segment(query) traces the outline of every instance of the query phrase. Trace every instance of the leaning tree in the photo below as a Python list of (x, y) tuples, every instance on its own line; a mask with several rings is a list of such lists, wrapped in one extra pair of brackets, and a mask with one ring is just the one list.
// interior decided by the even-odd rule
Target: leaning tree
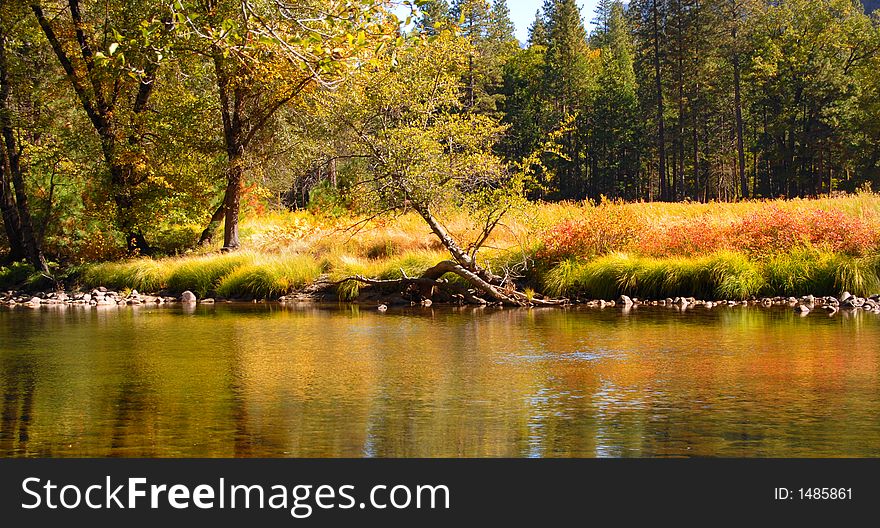
[[(489, 117), (468, 112), (461, 107), (461, 72), (467, 65), (469, 43), (447, 30), (433, 37), (413, 36), (396, 49), (392, 60), (372, 62), (363, 74), (352, 78), (346, 87), (326, 96), (322, 103), (335, 120), (345, 125), (351, 137), (351, 149), (369, 164), (368, 175), (352, 187), (372, 208), (373, 215), (411, 210), (419, 215), (448, 252), (450, 258), (436, 264), (419, 277), (405, 277), (392, 281), (382, 281), (360, 276), (344, 279), (369, 284), (405, 288), (416, 287), (422, 292), (445, 290), (475, 304), (500, 304), (512, 306), (562, 304), (565, 300), (547, 300), (519, 291), (510, 273), (499, 273), (480, 261), (479, 254), (507, 213), (523, 201), (530, 168), (537, 163), (538, 155), (514, 165), (507, 164), (492, 151), (507, 128)], [(466, 212), (473, 227), (465, 234), (452, 234), (443, 217), (449, 211)], [(447, 274), (457, 275), (469, 287), (461, 287), (462, 281), (445, 281)]]

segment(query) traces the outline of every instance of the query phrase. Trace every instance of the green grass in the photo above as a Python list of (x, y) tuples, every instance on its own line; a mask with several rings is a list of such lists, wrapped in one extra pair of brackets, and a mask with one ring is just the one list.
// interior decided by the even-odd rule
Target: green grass
[(875, 256), (862, 258), (844, 257), (840, 258), (835, 269), (835, 286), (837, 291), (847, 291), (858, 296), (867, 296), (880, 293), (880, 257)]
[(808, 294), (821, 295), (838, 295), (845, 290), (862, 297), (880, 292), (880, 257), (861, 258), (810, 250), (781, 255), (777, 255), (765, 261), (755, 261), (737, 252), (722, 252), (703, 257), (648, 258), (619, 254), (610, 255), (590, 261), (567, 260), (554, 267), (544, 278), (544, 286), (549, 294), (563, 296), (580, 295), (592, 298), (612, 299), (622, 294), (651, 299), (680, 296), (693, 296), (697, 298), (743, 300), (753, 296), (768, 295), (800, 296)]
[(247, 252), (161, 260), (141, 259), (119, 262), (103, 263), (85, 267), (78, 278), (84, 287), (105, 286), (116, 289), (132, 288), (144, 292), (166, 291), (176, 294), (189, 290), (201, 298), (214, 294), (230, 297), (270, 298), (280, 296), (314, 281), (323, 271), (321, 263), (309, 255), (263, 255)]
[[(769, 259), (764, 265), (765, 276), (768, 283), (768, 289), (776, 295), (791, 296), (796, 296), (808, 294), (821, 295), (831, 295), (839, 293), (835, 277), (836, 267), (840, 258), (832, 254), (811, 250), (803, 250), (787, 254), (777, 255)], [(844, 285), (841, 290), (845, 289)]]
[[(307, 254), (264, 254), (248, 252), (155, 260), (141, 259), (84, 266), (78, 281), (85, 287), (104, 286), (115, 289), (131, 288), (144, 292), (166, 291), (175, 294), (190, 290), (201, 298), (214, 295), (230, 298), (249, 298), (274, 299), (311, 284), (327, 271), (334, 281), (356, 275), (375, 279), (390, 280), (402, 278), (404, 273), (411, 277), (419, 276), (446, 256), (441, 252), (426, 250), (404, 252), (398, 256), (382, 259), (367, 259), (335, 255), (320, 259)], [(360, 285), (354, 281), (340, 285), (339, 294), (342, 301), (357, 298)]]
[(229, 253), (223, 254), (184, 259), (177, 262), (167, 279), (166, 290), (178, 294), (187, 290), (191, 291), (201, 298), (206, 296), (215, 291), (222, 279), (237, 269), (253, 262), (254, 255), (250, 253)]
[(267, 299), (272, 299), (280, 297), (315, 281), (324, 271), (320, 262), (307, 255), (296, 255), (291, 257), (275, 256), (261, 257), (255, 258), (253, 262), (239, 267), (221, 279), (216, 293), (222, 297), (233, 298), (249, 297)]
[(31, 279), (35, 272), (33, 267), (23, 262), (18, 262), (4, 267), (0, 267), (0, 289), (5, 290), (14, 290), (28, 283)]
[(147, 259), (139, 259), (121, 262), (108, 262), (84, 267), (80, 275), (80, 282), (89, 287), (105, 286), (114, 289), (123, 289), (127, 288), (147, 292), (157, 291), (166, 287), (169, 274), (173, 270), (173, 266), (167, 261), (155, 261)]

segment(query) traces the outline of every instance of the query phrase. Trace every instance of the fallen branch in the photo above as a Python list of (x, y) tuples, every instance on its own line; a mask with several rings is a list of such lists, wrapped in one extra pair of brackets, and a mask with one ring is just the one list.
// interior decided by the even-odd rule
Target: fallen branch
[[(477, 295), (483, 294), (493, 302), (508, 306), (560, 306), (568, 304), (568, 299), (536, 299), (516, 290), (511, 287), (503, 288), (488, 283), (475, 273), (452, 261), (443, 261), (428, 270), (420, 277), (409, 277), (402, 271), (403, 278), (387, 280), (369, 278), (361, 276), (352, 276), (333, 283), (337, 286), (346, 282), (353, 281), (372, 286), (391, 287), (403, 292), (411, 286), (417, 286), (423, 292), (427, 290), (431, 291), (435, 288), (443, 289), (452, 294), (462, 296), (466, 302), (471, 304), (486, 305), (490, 302)], [(473, 293), (466, 288), (443, 279), (447, 273), (452, 273), (464, 279), (473, 286), (477, 293)]]

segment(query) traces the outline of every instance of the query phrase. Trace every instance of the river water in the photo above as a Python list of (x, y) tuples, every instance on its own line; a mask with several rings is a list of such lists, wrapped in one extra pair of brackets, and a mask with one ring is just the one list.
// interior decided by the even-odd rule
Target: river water
[(0, 457), (658, 457), (699, 456), (756, 457), (880, 456), (880, 316), (867, 313), (814, 313), (802, 318), (788, 310), (733, 307), (706, 309), (640, 308), (625, 314), (619, 308), (526, 310), (417, 308), (382, 313), (365, 307), (255, 304), (157, 308), (137, 307), (0, 309)]

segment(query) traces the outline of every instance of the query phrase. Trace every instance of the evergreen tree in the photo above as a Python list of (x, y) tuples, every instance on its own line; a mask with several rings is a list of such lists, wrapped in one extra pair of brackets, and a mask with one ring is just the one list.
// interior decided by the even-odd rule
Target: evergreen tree
[(448, 22), (450, 15), (450, 8), (447, 0), (428, 0), (420, 7), (419, 14), (419, 18), (416, 25), (418, 31), (431, 35), (436, 35), (437, 26)]
[(548, 42), (548, 38), (546, 24), (542, 11), (539, 9), (536, 13), (535, 19), (529, 29), (529, 37), (528, 42), (529, 46), (546, 46)]
[(616, 2), (615, 0), (598, 0), (594, 13), (593, 25), (597, 28), (595, 30), (597, 37), (609, 33), (613, 7)]
[(489, 34), (491, 9), (488, 0), (454, 0), (451, 9), (451, 15), (460, 26), (462, 34), (468, 41), (472, 48), (468, 60), (468, 65), (465, 82), (465, 107), (469, 110), (476, 110), (478, 104), (482, 98), (484, 85), (488, 75), (487, 69), (488, 55), (487, 45)]
[(580, 10), (575, 0), (556, 0), (548, 3), (544, 11), (547, 19), (548, 39), (544, 78), (545, 94), (552, 107), (554, 119), (562, 123), (569, 115), (578, 117), (578, 131), (566, 133), (563, 142), (564, 160), (557, 164), (557, 175), (559, 181), (560, 195), (567, 198), (583, 198), (587, 192), (584, 162), (580, 135), (584, 123), (580, 120), (582, 108), (588, 97), (588, 86), (590, 81), (587, 36), (581, 17)]
[(608, 25), (602, 39), (606, 44), (601, 50), (602, 61), (595, 98), (592, 104), (589, 154), (594, 172), (594, 198), (602, 196), (637, 198), (639, 188), (638, 99), (634, 68), (631, 37), (623, 6), (619, 0), (615, 0), (609, 7)]
[(511, 18), (511, 14), (506, 0), (494, 0), (490, 11), (489, 40), (495, 43), (507, 43), (516, 42), (516, 38), (515, 34), (516, 28)]

